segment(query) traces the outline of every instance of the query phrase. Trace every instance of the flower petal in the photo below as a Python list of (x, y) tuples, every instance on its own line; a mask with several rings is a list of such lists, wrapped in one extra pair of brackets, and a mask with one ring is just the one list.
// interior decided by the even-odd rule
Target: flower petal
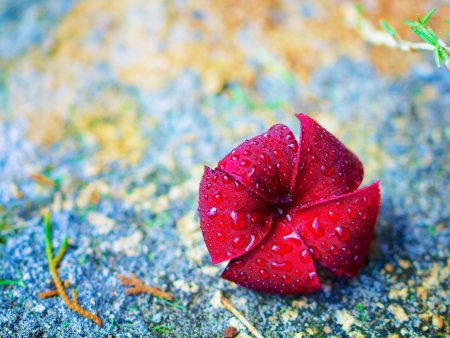
[(380, 194), (379, 181), (369, 186), (346, 195), (334, 197), (303, 209), (292, 210), (288, 213), (291, 215), (293, 224), (307, 245), (314, 260), (319, 262), (321, 266), (339, 276), (351, 277), (357, 273), (364, 263), (365, 257), (367, 256), (372, 239), (380, 205)]
[(295, 163), (298, 150), (298, 143), (289, 128), (281, 124), (277, 124), (272, 127), (265, 133), (245, 141), (222, 159), (217, 166), (234, 177), (241, 183), (256, 194), (268, 200), (281, 203), (290, 201), (290, 184), (294, 170)]
[(271, 293), (290, 294), (309, 293), (321, 288), (312, 259), (305, 244), (296, 231), (292, 229), (287, 220), (284, 219), (277, 222), (271, 231), (261, 243), (250, 252), (238, 258), (231, 260), (221, 277), (243, 286), (254, 290)]
[(347, 149), (340, 141), (311, 118), (303, 114), (296, 114), (301, 126), (300, 141), (299, 158), (294, 169), (297, 174), (293, 179), (291, 183), (294, 193), (294, 204), (301, 204), (333, 196), (351, 192), (357, 189), (361, 182), (363, 177), (363, 167), (357, 156)]
[(272, 217), (267, 207), (267, 203), (256, 197), (231, 176), (217, 169), (216, 170), (206, 167), (199, 188), (199, 207), (200, 225), (206, 245), (210, 254), (213, 265), (214, 264), (242, 255), (260, 243), (270, 230), (272, 223)]

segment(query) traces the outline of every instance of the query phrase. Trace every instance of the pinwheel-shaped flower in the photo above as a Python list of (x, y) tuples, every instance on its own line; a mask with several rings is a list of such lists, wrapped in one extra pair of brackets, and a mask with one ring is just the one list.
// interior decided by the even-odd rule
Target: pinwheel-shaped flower
[(274, 125), (265, 133), (243, 142), (220, 161), (216, 169), (205, 168), (199, 191), (199, 212), (202, 233), (213, 264), (231, 260), (223, 273), (222, 277), (248, 288), (265, 292), (288, 294), (313, 292), (321, 287), (316, 272), (314, 262), (338, 276), (353, 277), (364, 263), (373, 235), (380, 204), (379, 182), (358, 190), (363, 177), (363, 168), (359, 159), (331, 134), (306, 115), (298, 114), (301, 130), (299, 144), (288, 127), (280, 124)]

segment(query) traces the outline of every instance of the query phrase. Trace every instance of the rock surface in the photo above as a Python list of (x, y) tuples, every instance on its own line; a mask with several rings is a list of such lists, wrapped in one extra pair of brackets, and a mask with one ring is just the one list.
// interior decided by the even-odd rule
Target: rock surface
[[(287, 47), (270, 40), (270, 34), (290, 36), (285, 26), (267, 33), (262, 40), (251, 39), (254, 27), (228, 21), (214, 33), (232, 32), (239, 43), (211, 59), (208, 53), (214, 45), (206, 27), (220, 15), (220, 9), (205, 4), (204, 10), (164, 2), (124, 1), (114, 5), (104, 1), (31, 1), (5, 1), (0, 6), (0, 22), (6, 27), (0, 41), (0, 280), (16, 280), (12, 285), (0, 285), (0, 337), (115, 336), (221, 337), (226, 326), (236, 327), (241, 338), (251, 334), (236, 317), (219, 305), (221, 293), (266, 337), (376, 336), (443, 337), (449, 334), (450, 240), (448, 197), (450, 190), (450, 78), (448, 70), (435, 68), (431, 56), (410, 61), (408, 54), (400, 54), (410, 65), (393, 78), (371, 61), (375, 54), (349, 34), (360, 53), (327, 45), (333, 53), (313, 67), (286, 66)], [(323, 290), (310, 295), (285, 297), (256, 293), (219, 279), (224, 265), (211, 266), (200, 232), (197, 213), (197, 190), (204, 165), (214, 165), (235, 145), (276, 123), (284, 123), (298, 133), (294, 111), (308, 112), (358, 154), (366, 167), (363, 185), (381, 179), (382, 205), (374, 241), (367, 263), (359, 275), (347, 281), (322, 274)], [(59, 297), (38, 300), (37, 293), (54, 288), (47, 266), (41, 210), (52, 210), (53, 245), (56, 249), (67, 235), (70, 244), (57, 272), (77, 290), (79, 305), (102, 318), (102, 328), (69, 310)], [(127, 296), (116, 275), (132, 273), (146, 283), (176, 295), (176, 301), (166, 302), (148, 295)], [(323, 15), (331, 8), (320, 1), (306, 3), (293, 15), (274, 8), (267, 9), (275, 23)], [(185, 15), (168, 29), (165, 25), (178, 11)], [(303, 28), (319, 35), (310, 23)], [(302, 51), (293, 43), (292, 51)], [(282, 9), (293, 5), (288, 0)], [(264, 48), (256, 42), (268, 42)]]

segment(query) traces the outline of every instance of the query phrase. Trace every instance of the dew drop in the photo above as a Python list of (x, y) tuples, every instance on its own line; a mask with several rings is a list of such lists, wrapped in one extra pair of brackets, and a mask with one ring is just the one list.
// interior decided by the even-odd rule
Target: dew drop
[(261, 153), (259, 156), (262, 161), (267, 164), (270, 163), (270, 160), (266, 153)]
[(242, 167), (249, 167), (251, 163), (250, 162), (250, 161), (245, 159), (241, 161), (240, 164)]
[(347, 212), (348, 216), (352, 219), (355, 219), (357, 215), (356, 214), (356, 213), (354, 209), (349, 207), (347, 210)]
[(336, 236), (340, 241), (345, 242), (349, 241), (350, 239), (350, 232), (346, 227), (342, 226), (338, 226), (335, 228), (335, 232)]
[(252, 154), (253, 153), (249, 150), (244, 150), (243, 154), (246, 156), (251, 156)]
[(274, 150), (273, 153), (274, 154), (276, 158), (281, 159), (282, 157), (282, 153), (280, 151), (276, 150)]
[(233, 222), (231, 225), (232, 228), (236, 230), (241, 230), (246, 228), (246, 223), (245, 214), (241, 212), (232, 211), (230, 214), (231, 219), (232, 217)]
[(334, 212), (330, 210), (329, 212), (328, 210), (328, 215), (332, 222), (333, 221), (335, 223), (336, 223), (338, 219), (338, 215)]
[(326, 176), (331, 176), (334, 172), (335, 168), (333, 166), (329, 167), (327, 167), (323, 165), (322, 164), (321, 169), (322, 173)]
[(292, 278), (285, 274), (283, 274), (282, 277), (283, 282), (288, 283), (290, 283), (292, 280)]
[(308, 279), (313, 280), (315, 279), (317, 275), (316, 272), (310, 272), (308, 275)]
[(225, 237), (224, 233), (220, 232), (218, 232), (217, 235), (217, 240), (221, 241), (219, 242), (223, 242), (225, 241)]
[(269, 278), (270, 275), (268, 271), (264, 269), (260, 269), (259, 272), (260, 275), (262, 279), (266, 279)]
[(241, 268), (245, 265), (245, 261), (242, 259), (236, 259), (238, 260), (234, 260), (230, 262), (230, 265), (234, 268)]
[(346, 248), (348, 247), (343, 247), (339, 250), (345, 255), (350, 255), (351, 252), (350, 249)]
[(214, 199), (217, 203), (221, 203), (223, 199), (222, 196), (223, 195), (219, 192), (214, 195)]
[(214, 218), (217, 214), (217, 209), (214, 207), (213, 207), (207, 212), (207, 216), (211, 218)]
[(249, 178), (253, 176), (255, 172), (255, 168), (253, 166), (247, 176), (249, 177)]
[(301, 257), (305, 260), (307, 260), (309, 258), (309, 254), (307, 249), (303, 250), (301, 253)]
[(207, 187), (207, 190), (209, 190), (212, 186), (211, 182), (210, 184), (209, 182), (206, 187)]
[(335, 245), (331, 245), (330, 248), (330, 253), (335, 254), (333, 255), (337, 255), (339, 253), (338, 249)]
[(319, 225), (318, 218), (316, 217), (313, 222), (311, 226), (313, 230), (314, 237), (319, 238), (324, 236), (324, 231)]
[(321, 244), (321, 247), (325, 249), (328, 248), (328, 243), (325, 241), (321, 241), (320, 246)]
[(292, 247), (291, 246), (275, 242), (272, 246), (271, 249), (271, 251), (275, 254), (280, 255), (284, 255), (292, 251)]
[(299, 148), (298, 147), (297, 143), (292, 143), (287, 146), (292, 150), (295, 151)]
[(310, 246), (309, 249), (310, 252), (312, 257), (316, 260), (319, 260), (321, 258), (321, 254), (319, 250), (314, 246)]
[(249, 244), (246, 246), (245, 251), (249, 251), (254, 245), (256, 239), (255, 235), (252, 234), (251, 237)]
[(244, 246), (246, 242), (246, 239), (245, 235), (239, 235), (241, 236), (237, 236), (233, 241), (232, 246), (236, 248), (238, 248)]
[(228, 175), (224, 175), (222, 179), (223, 183), (227, 184), (231, 183), (231, 180), (229, 176)]
[(290, 261), (286, 261), (280, 262), (273, 261), (271, 264), (272, 268), (277, 270), (290, 271), (292, 270), (292, 264)]
[(266, 260), (263, 258), (257, 258), (256, 261), (256, 265), (258, 265), (260, 267), (264, 267), (266, 264)]

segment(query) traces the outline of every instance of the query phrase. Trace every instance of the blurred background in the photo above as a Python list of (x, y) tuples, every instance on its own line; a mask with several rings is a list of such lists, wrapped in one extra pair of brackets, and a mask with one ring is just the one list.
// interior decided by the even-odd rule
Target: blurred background
[[(250, 333), (230, 314), (217, 304), (218, 291), (226, 295), (266, 337), (373, 336), (445, 336), (449, 331), (449, 212), (450, 80), (449, 70), (435, 65), (432, 52), (404, 52), (370, 44), (357, 31), (361, 19), (376, 26), (384, 18), (405, 40), (418, 41), (417, 36), (403, 23), (438, 8), (428, 24), (445, 40), (450, 27), (443, 19), (450, 19), (449, 1), (377, 0), (359, 2), (330, 0), (306, 1), (272, 0), (223, 1), (70, 0), (2, 0), (0, 8), (0, 279), (24, 281), (22, 286), (0, 286), (0, 336), (144, 336), (205, 337), (222, 336), (223, 327), (236, 326), (242, 338)], [(359, 276), (348, 282), (324, 276), (324, 290), (309, 297), (281, 297), (257, 294), (218, 279), (222, 266), (211, 266), (197, 225), (197, 189), (204, 165), (213, 166), (237, 144), (277, 123), (285, 123), (298, 135), (295, 112), (309, 113), (353, 150), (365, 164), (365, 184), (381, 178), (383, 202), (375, 243), (368, 263)], [(45, 259), (41, 214), (43, 208), (52, 209), (55, 244), (66, 234), (70, 239), (68, 251), (59, 271), (77, 287), (80, 303), (103, 318), (103, 329), (68, 310), (60, 299), (38, 300), (35, 294), (52, 286)], [(116, 274), (134, 272), (144, 280), (176, 294), (179, 299), (176, 308), (148, 296), (126, 298)]]

